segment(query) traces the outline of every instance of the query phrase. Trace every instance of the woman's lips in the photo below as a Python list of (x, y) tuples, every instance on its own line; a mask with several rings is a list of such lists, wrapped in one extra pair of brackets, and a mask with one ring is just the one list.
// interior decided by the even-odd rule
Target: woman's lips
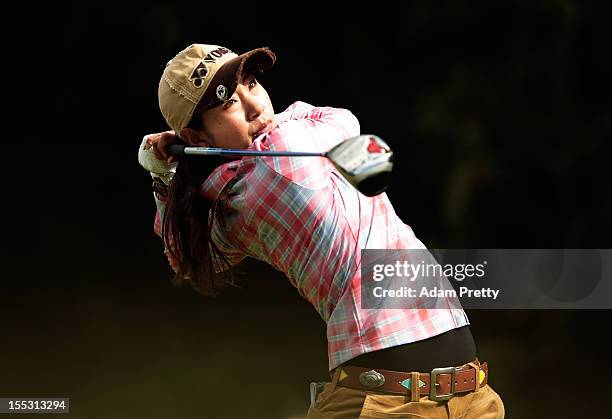
[(272, 130), (274, 127), (271, 121), (270, 121), (256, 131), (252, 138), (254, 139), (255, 138), (259, 136)]

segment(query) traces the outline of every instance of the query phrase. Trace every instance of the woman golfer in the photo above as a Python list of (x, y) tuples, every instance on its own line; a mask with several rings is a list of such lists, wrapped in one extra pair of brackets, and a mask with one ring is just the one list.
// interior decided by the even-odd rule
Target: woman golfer
[(316, 309), (327, 325), (329, 368), (332, 379), (321, 391), (308, 413), (309, 418), (459, 417), (466, 418), (503, 418), (504, 408), (501, 400), (488, 384), (488, 365), (477, 359), (475, 346), (464, 311), (460, 308), (368, 309), (361, 308), (361, 249), (425, 249), (409, 227), (399, 219), (385, 194), (367, 198), (350, 185), (327, 159), (308, 157), (295, 158), (250, 156), (234, 160), (168, 156), (168, 145), (178, 142), (194, 146), (284, 151), (326, 151), (347, 138), (359, 135), (359, 123), (350, 111), (328, 107), (315, 107), (299, 101), (275, 115), (269, 96), (255, 76), (273, 66), (276, 56), (265, 47), (238, 55), (221, 46), (195, 44), (184, 49), (168, 62), (159, 84), (159, 104), (163, 116), (173, 131), (146, 136), (138, 154), (141, 165), (152, 173), (157, 207), (155, 230), (163, 239), (166, 253), (179, 283), (187, 283), (206, 295), (217, 292), (229, 279), (223, 273), (248, 256), (267, 262), (285, 274), (289, 280)]

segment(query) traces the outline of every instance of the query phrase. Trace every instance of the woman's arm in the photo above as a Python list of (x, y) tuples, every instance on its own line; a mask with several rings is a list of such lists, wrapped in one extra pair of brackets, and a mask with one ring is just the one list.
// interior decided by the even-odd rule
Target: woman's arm
[(317, 135), (313, 136), (309, 144), (304, 144), (298, 139), (294, 142), (290, 136), (287, 139), (289, 149), (298, 148), (303, 151), (305, 146), (312, 147), (307, 151), (318, 151), (323, 152), (328, 150), (348, 138), (360, 135), (360, 128), (359, 121), (351, 111), (342, 108), (324, 107), (316, 107), (305, 102), (297, 101), (279, 115), (279, 126), (284, 122), (295, 120), (307, 120), (311, 126), (316, 128)]
[[(278, 115), (278, 127), (270, 132), (261, 142), (261, 148), (277, 151), (292, 151), (325, 152), (346, 139), (359, 135), (360, 129), (358, 120), (351, 112), (345, 109), (326, 107), (317, 107), (301, 102), (296, 102), (284, 112)], [(262, 157), (263, 161), (273, 170), (289, 180), (309, 189), (319, 190), (327, 187), (336, 169), (327, 159), (319, 157)]]
[[(156, 212), (154, 222), (154, 232), (163, 240), (162, 228), (166, 207), (166, 202), (169, 186), (176, 169), (177, 163), (168, 163), (161, 152), (156, 152), (156, 147), (162, 139), (164, 134), (174, 135), (172, 130), (165, 133), (161, 133), (149, 135), (144, 137), (139, 150), (138, 159), (141, 166), (150, 172), (153, 182), (153, 188), (156, 207)], [(221, 231), (218, 231), (218, 224), (215, 224), (216, 228), (212, 230), (211, 235), (215, 243), (223, 253), (229, 266), (214, 266), (217, 273), (226, 268), (235, 266), (247, 256), (235, 248), (225, 240), (224, 236)], [(177, 261), (172, 255), (164, 243), (164, 252), (172, 269), (176, 272), (178, 267)], [(170, 241), (169, 245), (173, 246), (172, 236), (169, 236)], [(171, 139), (167, 141), (169, 145), (175, 142)]]
[[(157, 208), (154, 221), (154, 230), (155, 234), (159, 236), (163, 243), (162, 226), (165, 209), (165, 199), (161, 198), (155, 191), (154, 196)], [(164, 244), (164, 252), (171, 267), (177, 273), (177, 262), (168, 249)]]
[[(169, 163), (166, 161), (158, 159), (155, 152), (157, 150), (152, 145), (152, 137), (161, 135), (158, 134), (144, 136), (139, 148), (138, 159), (140, 165), (151, 174), (153, 185), (153, 193), (156, 206), (156, 212), (154, 220), (154, 233), (160, 237), (163, 242), (162, 230), (162, 226), (165, 209), (168, 188), (176, 167), (176, 163)], [(177, 268), (177, 263), (165, 245), (164, 245), (164, 252), (172, 269), (176, 272)]]

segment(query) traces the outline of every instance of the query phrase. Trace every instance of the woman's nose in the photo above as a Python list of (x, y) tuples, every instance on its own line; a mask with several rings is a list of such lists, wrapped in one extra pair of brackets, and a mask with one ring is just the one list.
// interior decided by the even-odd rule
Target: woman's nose
[(264, 111), (264, 106), (260, 102), (257, 97), (253, 95), (247, 94), (243, 101), (247, 118), (249, 121), (257, 119)]
[(262, 105), (257, 102), (253, 102), (247, 111), (249, 121), (250, 120), (256, 120), (262, 114), (264, 109)]

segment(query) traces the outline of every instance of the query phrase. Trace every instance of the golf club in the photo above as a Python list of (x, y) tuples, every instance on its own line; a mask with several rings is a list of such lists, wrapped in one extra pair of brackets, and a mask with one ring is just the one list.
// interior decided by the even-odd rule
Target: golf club
[(359, 135), (345, 140), (326, 152), (276, 151), (266, 151), (185, 146), (186, 145), (169, 145), (169, 153), (176, 156), (190, 155), (211, 156), (271, 156), (302, 157), (307, 156), (328, 158), (343, 176), (358, 190), (363, 194), (370, 197), (377, 195), (385, 191), (389, 185), (391, 178), (393, 153), (388, 145), (379, 137), (375, 135)]

